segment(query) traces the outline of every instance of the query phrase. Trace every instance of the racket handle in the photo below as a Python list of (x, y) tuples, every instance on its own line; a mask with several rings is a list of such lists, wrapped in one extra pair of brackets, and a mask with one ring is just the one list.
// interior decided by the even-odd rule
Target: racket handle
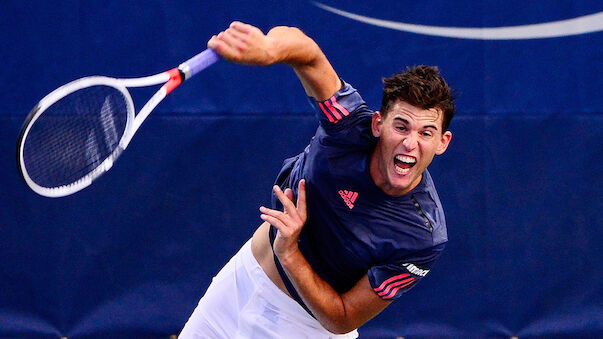
[(187, 80), (201, 71), (206, 68), (212, 65), (220, 59), (219, 55), (215, 51), (211, 49), (207, 49), (202, 52), (198, 54), (181, 64), (178, 68), (184, 75), (183, 81)]

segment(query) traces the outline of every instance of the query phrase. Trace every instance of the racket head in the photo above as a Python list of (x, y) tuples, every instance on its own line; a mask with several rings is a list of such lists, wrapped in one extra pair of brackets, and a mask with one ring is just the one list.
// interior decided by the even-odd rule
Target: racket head
[(72, 194), (88, 186), (96, 179), (111, 168), (114, 162), (126, 147), (132, 133), (135, 113), (132, 98), (123, 83), (112, 77), (92, 76), (76, 80), (58, 88), (43, 98), (27, 116), (17, 142), (17, 161), (20, 173), (26, 184), (35, 192), (45, 197), (60, 197)]

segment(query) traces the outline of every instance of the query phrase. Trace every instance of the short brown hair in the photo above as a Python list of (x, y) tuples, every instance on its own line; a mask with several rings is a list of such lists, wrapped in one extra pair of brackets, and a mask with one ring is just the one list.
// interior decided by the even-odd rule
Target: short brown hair
[(455, 111), (454, 94), (452, 90), (440, 74), (437, 66), (430, 66), (421, 65), (417, 66), (407, 67), (405, 71), (383, 79), (384, 87), (381, 111), (381, 115), (387, 115), (388, 111), (396, 101), (401, 100), (419, 108), (426, 109), (436, 108), (442, 111), (444, 115), (442, 121), (442, 125), (443, 131), (447, 131)]

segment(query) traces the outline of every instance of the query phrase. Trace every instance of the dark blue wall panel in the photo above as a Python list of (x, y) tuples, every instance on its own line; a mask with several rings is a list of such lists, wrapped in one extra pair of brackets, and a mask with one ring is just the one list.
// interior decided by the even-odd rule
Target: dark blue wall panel
[[(471, 40), (422, 35), (368, 25), (323, 10), (310, 1), (236, 1), (214, 2), (184, 1), (64, 1), (59, 3), (6, 1), (0, 5), (0, 85), (0, 186), (0, 337), (82, 338), (119, 337), (164, 338), (180, 330), (213, 276), (260, 224), (257, 207), (268, 202), (272, 182), (283, 158), (301, 151), (317, 127), (302, 89), (292, 71), (283, 66), (247, 67), (220, 62), (173, 92), (146, 121), (113, 169), (85, 190), (67, 198), (50, 199), (37, 196), (22, 183), (15, 164), (15, 142), (26, 114), (47, 92), (78, 77), (95, 74), (123, 77), (148, 75), (171, 68), (204, 48), (207, 39), (236, 18), (266, 29), (278, 24), (297, 25), (317, 40), (341, 76), (356, 86), (374, 109), (380, 104), (381, 79), (411, 64), (436, 64), (459, 93), (458, 113), (451, 126), (454, 136), (450, 149), (430, 166), (447, 214), (450, 244), (428, 278), (360, 330), (361, 338), (474, 337), (603, 337), (602, 238), (603, 138), (603, 32), (546, 39), (508, 40)], [(414, 24), (457, 27), (495, 27), (534, 24), (577, 18), (603, 12), (603, 5), (595, 1), (464, 1), (398, 2), (380, 1), (323, 2), (328, 5), (369, 17)], [(140, 90), (132, 94), (138, 107), (152, 91)]]

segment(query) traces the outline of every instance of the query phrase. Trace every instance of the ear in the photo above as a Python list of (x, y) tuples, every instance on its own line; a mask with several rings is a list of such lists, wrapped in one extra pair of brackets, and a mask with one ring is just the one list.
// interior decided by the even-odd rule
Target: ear
[(446, 150), (452, 138), (452, 133), (449, 131), (447, 131), (443, 133), (441, 137), (439, 146), (437, 148), (435, 154), (439, 155), (443, 154)]
[(381, 132), (382, 120), (383, 119), (379, 111), (377, 111), (373, 113), (371, 127), (374, 137), (380, 137)]

